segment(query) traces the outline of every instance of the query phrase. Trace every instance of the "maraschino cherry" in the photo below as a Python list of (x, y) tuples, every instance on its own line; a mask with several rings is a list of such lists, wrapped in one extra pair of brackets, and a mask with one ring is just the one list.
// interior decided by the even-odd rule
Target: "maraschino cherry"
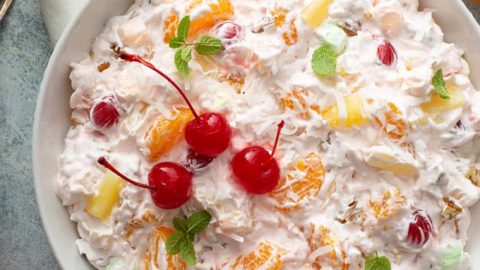
[(427, 243), (431, 236), (433, 231), (433, 226), (432, 221), (430, 217), (427, 212), (421, 210), (417, 210), (413, 212), (411, 217), (412, 219), (409, 225), (407, 237), (407, 241), (414, 246), (421, 247)]
[(179, 207), (185, 203), (191, 198), (192, 192), (192, 177), (189, 171), (181, 164), (170, 162), (165, 162), (159, 163), (152, 167), (148, 175), (149, 185), (140, 183), (127, 177), (114, 168), (104, 157), (100, 157), (97, 162), (126, 181), (138, 187), (150, 190), (153, 202), (158, 207), (164, 209), (174, 209)]
[(280, 171), (278, 163), (274, 157), (278, 144), (281, 131), (284, 125), (284, 121), (282, 121), (278, 124), (278, 128), (274, 146), (272, 151), (270, 154), (264, 147), (258, 146), (254, 146), (248, 147), (242, 150), (235, 155), (231, 162), (233, 173), (242, 187), (249, 193), (258, 195), (265, 194), (273, 190), (277, 185), (280, 179)]
[(185, 130), (185, 137), (187, 142), (193, 150), (202, 155), (210, 157), (216, 157), (229, 147), (231, 139), (231, 128), (226, 118), (222, 114), (209, 112), (198, 115), (183, 90), (179, 87), (177, 83), (164, 73), (158, 69), (151, 63), (139, 56), (126, 53), (122, 51), (118, 48), (114, 48), (114, 52), (122, 59), (129, 62), (137, 62), (149, 68), (157, 73), (164, 78), (178, 91), (185, 101), (194, 115), (195, 119), (188, 123)]
[(377, 56), (382, 63), (387, 66), (390, 66), (395, 62), (397, 57), (397, 53), (395, 49), (391, 43), (387, 40), (385, 40), (384, 43), (380, 44), (377, 49)]
[(97, 129), (107, 129), (112, 127), (119, 122), (120, 114), (117, 104), (117, 100), (112, 96), (105, 96), (93, 106), (90, 112), (90, 117), (92, 122)]

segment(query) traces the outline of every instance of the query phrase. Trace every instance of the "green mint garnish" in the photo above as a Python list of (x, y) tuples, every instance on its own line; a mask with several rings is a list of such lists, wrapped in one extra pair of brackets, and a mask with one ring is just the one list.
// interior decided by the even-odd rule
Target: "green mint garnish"
[(190, 70), (189, 69), (188, 64), (189, 62), (184, 60), (182, 57), (182, 50), (180, 49), (178, 49), (175, 53), (174, 59), (175, 65), (178, 71), (183, 75), (188, 75)]
[(435, 74), (432, 79), (432, 84), (435, 91), (442, 99), (450, 99), (450, 95), (446, 87), (446, 84), (443, 77), (443, 73), (442, 69), (440, 69), (436, 71)]
[(186, 39), (188, 35), (190, 24), (190, 16), (185, 16), (180, 22), (177, 31), (177, 38), (178, 38), (184, 42), (185, 42)]
[(177, 36), (170, 39), (169, 43), (169, 47), (177, 50), (174, 59), (175, 65), (178, 71), (183, 75), (188, 75), (190, 71), (188, 65), (192, 58), (192, 50), (195, 49), (195, 51), (201, 55), (215, 55), (221, 52), (223, 48), (221, 40), (215, 37), (205, 35), (200, 37), (193, 43), (187, 43), (186, 39), (188, 35), (190, 24), (190, 16), (185, 16), (180, 22), (177, 31)]
[(311, 60), (312, 67), (317, 76), (323, 77), (327, 77), (336, 74), (337, 58), (336, 49), (330, 44), (326, 43), (316, 50), (315, 51), (312, 57), (312, 62)]
[(391, 264), (388, 258), (384, 256), (379, 257), (377, 253), (376, 255), (368, 257), (367, 258), (365, 264), (365, 270), (391, 270)]
[(195, 235), (205, 230), (210, 222), (211, 216), (208, 212), (204, 211), (199, 211), (191, 214), (186, 220), (179, 217), (174, 217), (173, 224), (176, 231), (167, 239), (166, 244), (166, 249), (168, 254), (179, 254), (184, 262), (190, 265), (196, 265), (196, 257), (193, 243)]
[(223, 48), (223, 46), (221, 40), (217, 38), (209, 36), (202, 36), (196, 40), (196, 44), (195, 48), (198, 53), (202, 55), (215, 55), (221, 52)]

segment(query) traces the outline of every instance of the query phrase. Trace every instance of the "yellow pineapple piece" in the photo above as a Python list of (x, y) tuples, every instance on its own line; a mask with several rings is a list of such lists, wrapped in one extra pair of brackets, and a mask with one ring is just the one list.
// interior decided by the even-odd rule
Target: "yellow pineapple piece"
[(464, 105), (465, 99), (460, 89), (454, 85), (447, 86), (450, 95), (450, 99), (442, 99), (437, 93), (432, 93), (431, 100), (422, 104), (421, 105), (421, 109), (426, 113), (431, 116), (433, 116), (451, 111), (455, 109), (460, 108)]
[(415, 160), (407, 156), (405, 156), (399, 153), (394, 153), (386, 147), (380, 146), (376, 147), (372, 147), (369, 152), (365, 157), (366, 163), (372, 167), (382, 170), (389, 171), (396, 175), (403, 177), (413, 177), (417, 173), (417, 169), (415, 165)]
[[(344, 104), (335, 104), (331, 106), (324, 111), (322, 113), (323, 118), (328, 121), (329, 125), (332, 127), (347, 128), (351, 128), (355, 126), (360, 126), (366, 123), (368, 120), (363, 111), (363, 103), (361, 98), (357, 95), (344, 96)], [(339, 109), (341, 108), (346, 108), (343, 110)]]
[(304, 20), (306, 24), (312, 28), (315, 28), (322, 24), (328, 17), (329, 13), (329, 8), (333, 1), (334, 0), (315, 0), (314, 2), (309, 5), (305, 7), (301, 14), (302, 19)]
[(86, 211), (93, 216), (103, 220), (107, 220), (110, 216), (112, 210), (117, 203), (119, 198), (119, 194), (121, 190), (125, 184), (124, 180), (119, 177), (112, 172), (108, 170), (107, 171), (103, 180), (103, 181), (100, 185), (98, 193), (94, 196), (91, 197), (88, 201)]
[(173, 118), (172, 120), (164, 116), (159, 117), (150, 127), (145, 136), (149, 153), (148, 157), (149, 161), (154, 161), (164, 154), (171, 150), (183, 137), (184, 131), (186, 126), (194, 117), (190, 110), (186, 108), (181, 108), (172, 112)]

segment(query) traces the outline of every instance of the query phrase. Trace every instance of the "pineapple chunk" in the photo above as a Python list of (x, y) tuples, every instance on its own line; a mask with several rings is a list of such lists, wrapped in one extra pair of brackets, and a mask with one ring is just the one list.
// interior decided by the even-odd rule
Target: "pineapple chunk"
[(417, 173), (417, 169), (415, 165), (415, 161), (410, 157), (404, 156), (400, 154), (396, 154), (388, 148), (383, 146), (377, 146), (370, 149), (365, 158), (366, 163), (372, 167), (382, 170), (389, 171), (398, 176), (403, 177), (413, 177)]
[(329, 14), (329, 8), (333, 1), (334, 0), (315, 0), (313, 3), (305, 7), (301, 14), (302, 19), (304, 20), (306, 24), (312, 28), (315, 28), (322, 24), (327, 18)]
[(87, 205), (86, 211), (93, 216), (103, 220), (107, 220), (110, 216), (111, 212), (113, 208), (117, 203), (119, 198), (119, 194), (125, 183), (123, 180), (112, 172), (108, 170), (105, 175), (104, 179), (100, 186), (98, 193), (90, 198)]
[[(344, 104), (335, 104), (326, 109), (322, 114), (323, 118), (326, 119), (331, 127), (350, 128), (362, 125), (366, 123), (368, 119), (365, 116), (363, 112), (363, 106), (362, 101), (360, 97), (356, 95), (344, 96)], [(346, 108), (343, 110), (338, 108)]]
[(461, 107), (465, 104), (465, 99), (461, 91), (455, 86), (453, 85), (447, 88), (450, 94), (451, 99), (442, 99), (437, 93), (433, 93), (430, 101), (421, 104), (421, 108), (423, 111), (431, 116), (440, 114), (448, 112)]

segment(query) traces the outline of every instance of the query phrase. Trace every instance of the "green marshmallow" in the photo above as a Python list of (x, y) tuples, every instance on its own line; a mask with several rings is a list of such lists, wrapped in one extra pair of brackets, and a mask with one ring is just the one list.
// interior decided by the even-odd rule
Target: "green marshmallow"
[(346, 47), (348, 37), (344, 30), (338, 26), (330, 23), (326, 23), (320, 27), (315, 30), (315, 33), (321, 42), (331, 44), (335, 49), (337, 54), (343, 53)]
[(125, 269), (125, 265), (124, 264), (121, 260), (115, 259), (110, 262), (110, 263), (106, 268), (106, 270), (121, 270)]
[(463, 249), (461, 245), (457, 245), (452, 247), (451, 247), (446, 251), (444, 252), (442, 257), (441, 262), (442, 269), (446, 270), (450, 270), (455, 269), (457, 268), (460, 262), (463, 253)]

